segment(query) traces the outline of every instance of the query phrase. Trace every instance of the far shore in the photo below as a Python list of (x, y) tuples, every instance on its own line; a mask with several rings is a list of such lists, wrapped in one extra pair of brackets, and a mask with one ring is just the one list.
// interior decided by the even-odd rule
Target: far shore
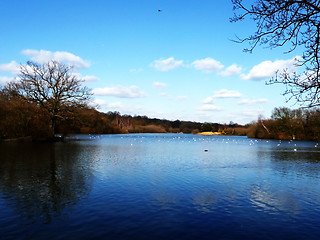
[(220, 132), (199, 132), (201, 133), (197, 133), (197, 135), (222, 135), (222, 133)]

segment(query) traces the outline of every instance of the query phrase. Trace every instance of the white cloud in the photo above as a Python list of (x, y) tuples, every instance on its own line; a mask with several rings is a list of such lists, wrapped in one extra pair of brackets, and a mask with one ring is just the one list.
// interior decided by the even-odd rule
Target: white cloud
[(73, 72), (72, 75), (74, 75), (74, 76), (87, 82), (91, 82), (98, 81), (99, 79), (98, 77), (91, 75), (87, 75), (83, 76), (79, 73), (77, 72)]
[(218, 91), (215, 91), (213, 96), (211, 97), (214, 98), (238, 98), (242, 97), (242, 94), (240, 92), (233, 90), (222, 89)]
[(106, 101), (102, 99), (95, 99), (89, 103), (89, 107), (90, 105), (91, 107), (99, 109), (107, 105), (107, 101)]
[(282, 71), (286, 70), (289, 72), (295, 72), (297, 69), (297, 65), (296, 65), (301, 58), (300, 56), (297, 56), (293, 58), (288, 60), (277, 60), (273, 62), (268, 60), (260, 63), (260, 64), (254, 66), (247, 75), (243, 74), (241, 79), (248, 80), (264, 80), (273, 76), (274, 76), (277, 71), (283, 72)]
[(224, 66), (218, 61), (214, 59), (208, 57), (208, 58), (197, 60), (196, 60), (191, 64), (193, 65), (195, 69), (200, 70), (206, 73), (210, 73), (215, 72), (223, 68)]
[(159, 95), (162, 97), (166, 98), (170, 100), (177, 100), (182, 101), (188, 99), (188, 97), (186, 96), (173, 96), (168, 94), (164, 92), (161, 92)]
[(121, 102), (111, 102), (113, 103), (104, 104), (101, 109), (103, 111), (108, 111), (112, 110), (113, 111), (117, 111), (121, 113), (121, 114), (138, 115), (145, 115), (145, 111), (143, 109), (139, 104), (139, 106), (130, 104), (126, 104)]
[(248, 99), (244, 99), (238, 102), (237, 104), (242, 105), (253, 105), (257, 104), (264, 103), (268, 102), (268, 99), (262, 98), (264, 99), (254, 99), (250, 100)]
[(0, 64), (0, 71), (3, 72), (9, 72), (15, 75), (16, 74), (18, 74), (20, 69), (20, 65), (16, 62), (14, 61), (9, 62), (11, 63), (5, 64)]
[(119, 109), (117, 110), (122, 109), (126, 106), (121, 102), (115, 102), (108, 104), (108, 107), (114, 109)]
[(156, 60), (149, 65), (159, 71), (168, 71), (174, 69), (178, 67), (183, 66), (183, 61), (181, 60), (176, 60), (172, 57), (171, 57), (167, 59), (162, 59)]
[(162, 90), (160, 89), (162, 89), (166, 87), (167, 85), (167, 84), (160, 82), (154, 82), (153, 85), (154, 88)]
[(95, 76), (91, 75), (86, 75), (81, 78), (87, 82), (92, 82), (97, 81), (100, 79)]
[(1, 85), (5, 85), (5, 84), (14, 80), (14, 78), (12, 77), (0, 76), (0, 83)]
[(103, 99), (95, 99), (93, 102), (93, 103), (101, 106), (106, 105), (107, 105), (107, 101)]
[(203, 105), (198, 109), (201, 111), (220, 111), (224, 109), (221, 107), (215, 106), (217, 105), (209, 104), (205, 104)]
[(237, 64), (234, 64), (226, 68), (227, 69), (223, 71), (219, 73), (221, 74), (219, 75), (226, 76), (231, 76), (236, 75), (241, 73), (242, 69), (241, 67), (236, 65)]
[(242, 94), (240, 92), (233, 90), (222, 89), (218, 91), (215, 91), (213, 95), (214, 96), (210, 96), (204, 99), (203, 102), (205, 104), (213, 104), (215, 99), (218, 98), (238, 98), (242, 97)]
[(94, 95), (103, 96), (111, 96), (123, 98), (136, 98), (145, 97), (146, 95), (143, 91), (139, 90), (140, 89), (136, 86), (125, 87), (123, 86), (113, 86), (115, 87), (97, 88), (93, 89), (93, 91)]
[(235, 122), (242, 124), (246, 124), (257, 120), (260, 114), (261, 116), (265, 111), (262, 109), (241, 109), (240, 111), (232, 112), (231, 114), (225, 115), (225, 117), (230, 119)]
[(117, 111), (121, 113), (122, 114), (127, 114), (132, 116), (137, 115), (143, 116), (147, 116), (151, 118), (159, 118), (159, 115), (162, 119), (163, 118), (165, 113), (164, 112), (151, 110), (145, 109), (141, 107), (142, 105), (143, 104), (136, 105), (138, 104), (129, 104), (125, 103), (118, 101), (120, 102), (115, 102), (109, 103), (103, 106), (104, 107), (100, 110), (107, 112), (111, 110), (112, 111)]
[(214, 98), (215, 97), (211, 96), (209, 97), (208, 97), (205, 99), (203, 101), (204, 104), (213, 104), (214, 100)]
[(38, 63), (42, 64), (49, 61), (54, 60), (73, 66), (78, 69), (83, 68), (88, 68), (90, 65), (90, 63), (80, 58), (80, 57), (68, 52), (59, 52), (61, 51), (53, 52), (45, 50), (39, 50), (27, 49), (22, 51), (22, 54), (31, 57), (31, 60)]
[(239, 114), (246, 117), (250, 117), (252, 119), (257, 119), (259, 115), (263, 113), (264, 111), (261, 109), (244, 109), (240, 112), (239, 113)]

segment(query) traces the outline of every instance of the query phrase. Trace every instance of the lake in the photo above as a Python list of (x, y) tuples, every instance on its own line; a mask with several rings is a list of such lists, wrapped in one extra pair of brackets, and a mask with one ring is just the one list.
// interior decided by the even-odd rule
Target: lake
[(54, 143), (0, 143), (0, 239), (320, 239), (320, 147), (317, 142), (266, 140), (249, 139), (245, 137), (221, 136), (200, 136), (188, 134), (129, 134), (127, 135), (76, 135), (73, 141)]

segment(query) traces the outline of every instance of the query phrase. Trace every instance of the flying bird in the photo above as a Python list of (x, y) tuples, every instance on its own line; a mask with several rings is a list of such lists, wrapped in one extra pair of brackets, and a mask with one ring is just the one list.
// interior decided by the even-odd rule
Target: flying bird
[(162, 10), (160, 9), (158, 9), (158, 12), (162, 12)]

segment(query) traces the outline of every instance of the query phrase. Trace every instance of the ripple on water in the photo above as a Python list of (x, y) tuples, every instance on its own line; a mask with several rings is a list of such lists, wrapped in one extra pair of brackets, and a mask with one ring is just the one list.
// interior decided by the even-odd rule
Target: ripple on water
[(318, 239), (320, 232), (318, 228), (320, 209), (318, 205), (320, 198), (320, 151), (315, 143), (308, 142), (260, 140), (228, 136), (200, 136), (181, 134), (129, 134), (127, 135), (102, 135), (76, 136), (84, 141), (69, 142), (62, 144), (0, 145), (2, 156), (0, 163), (0, 231), (5, 238), (19, 239), (25, 236), (34, 239), (71, 239), (227, 239)]

